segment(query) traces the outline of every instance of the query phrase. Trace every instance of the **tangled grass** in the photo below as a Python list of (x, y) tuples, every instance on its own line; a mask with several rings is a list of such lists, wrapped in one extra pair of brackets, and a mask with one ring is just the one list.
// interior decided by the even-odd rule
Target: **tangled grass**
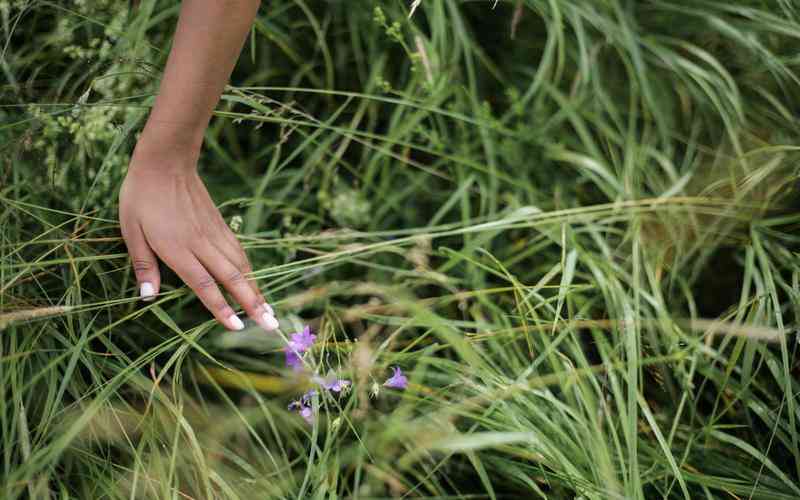
[[(379, 2), (298, 0), (264, 3), (238, 68), (206, 136), (202, 174), (254, 263), (255, 278), (278, 312), (286, 336), (308, 322), (319, 337), (307, 360), (320, 374), (333, 370), (354, 382), (344, 395), (321, 394), (314, 404), (319, 416), (311, 427), (286, 406), (309, 386), (282, 363), (282, 341), (251, 327), (240, 333), (223, 333), (178, 279), (168, 276), (157, 302), (139, 303), (117, 221), (116, 195), (135, 136), (150, 106), (179, 6), (177, 0), (142, 0), (134, 10), (111, 0), (86, 1), (0, 0), (2, 95), (0, 114), (0, 493), (1, 498), (563, 498), (567, 499), (734, 498), (792, 499), (800, 497), (797, 327), (800, 310), (800, 218), (798, 208), (800, 9), (792, 0), (559, 0)], [(409, 387), (401, 393), (379, 385), (397, 365), (409, 376)]]

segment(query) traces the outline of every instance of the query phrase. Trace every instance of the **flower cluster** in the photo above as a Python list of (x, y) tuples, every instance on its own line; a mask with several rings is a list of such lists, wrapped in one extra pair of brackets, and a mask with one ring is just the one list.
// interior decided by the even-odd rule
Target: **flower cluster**
[[(287, 347), (283, 349), (286, 359), (286, 366), (291, 368), (295, 371), (303, 371), (303, 354), (312, 347), (317, 337), (311, 333), (310, 327), (306, 326), (302, 331), (292, 334)], [(318, 389), (311, 388), (297, 400), (291, 402), (288, 406), (288, 411), (297, 411), (309, 424), (313, 424), (315, 417), (313, 406), (313, 398), (319, 394)], [(335, 373), (330, 372), (324, 377), (315, 374), (311, 377), (311, 381), (320, 388), (333, 393), (345, 393), (350, 389), (351, 381), (338, 378)], [(401, 389), (406, 389), (409, 381), (400, 368), (395, 366), (393, 370), (393, 374), (383, 385), (390, 388)]]

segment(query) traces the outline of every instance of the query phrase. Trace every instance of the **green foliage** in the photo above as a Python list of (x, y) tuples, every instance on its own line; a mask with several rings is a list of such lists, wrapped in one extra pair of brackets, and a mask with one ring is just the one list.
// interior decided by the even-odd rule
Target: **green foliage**
[[(319, 419), (311, 428), (285, 407), (303, 389), (283, 367), (279, 340), (252, 328), (236, 334), (222, 332), (179, 280), (165, 275), (163, 293), (154, 303), (140, 304), (118, 227), (116, 197), (136, 134), (150, 106), (178, 12), (177, 0), (142, 0), (135, 9), (114, 1), (0, 1), (2, 96), (0, 117), (0, 496), (4, 498), (376, 498), (391, 495), (466, 498), (798, 498), (800, 479), (797, 325), (800, 314), (800, 244), (798, 208), (800, 11), (791, 1), (657, 0), (527, 0), (499, 2), (424, 0), (409, 19), (410, 2), (320, 1), (265, 2), (239, 65), (207, 133), (201, 168), (209, 187), (252, 259), (258, 284), (276, 307), (285, 335), (310, 322), (321, 339), (310, 360), (321, 374), (333, 369), (354, 381), (352, 392), (318, 399)], [(402, 393), (380, 386), (396, 364), (409, 374), (410, 388)]]

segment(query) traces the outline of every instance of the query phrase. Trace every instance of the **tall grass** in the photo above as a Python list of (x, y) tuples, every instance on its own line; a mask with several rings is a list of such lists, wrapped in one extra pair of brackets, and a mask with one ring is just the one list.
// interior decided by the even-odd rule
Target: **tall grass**
[[(175, 0), (144, 0), (133, 10), (110, 0), (92, 2), (0, 1), (2, 96), (0, 135), (0, 497), (4, 498), (584, 498), (799, 498), (800, 482), (797, 329), (800, 288), (798, 192), (800, 8), (788, 0), (614, 0), (422, 1), (409, 20), (411, 1), (265, 1), (232, 82), (207, 133), (201, 172), (258, 270), (252, 275), (278, 311), (284, 335), (310, 323), (321, 338), (310, 360), (320, 374), (333, 369), (354, 381), (350, 393), (317, 398), (318, 420), (311, 426), (285, 408), (308, 384), (284, 369), (279, 340), (252, 327), (240, 333), (224, 333), (176, 277), (167, 276), (157, 302), (139, 303), (117, 221), (116, 197), (130, 149), (152, 99), (179, 7)], [(405, 392), (380, 387), (391, 366), (401, 366), (412, 382)]]

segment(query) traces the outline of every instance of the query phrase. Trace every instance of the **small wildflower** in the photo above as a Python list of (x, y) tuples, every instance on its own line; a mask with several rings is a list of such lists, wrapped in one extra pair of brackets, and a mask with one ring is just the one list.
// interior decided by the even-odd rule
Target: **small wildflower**
[(229, 225), (231, 229), (234, 233), (239, 233), (243, 224), (243, 219), (241, 215), (234, 215), (231, 220), (229, 224)]
[(384, 386), (392, 388), (401, 389), (406, 389), (408, 384), (407, 376), (405, 376), (400, 368), (395, 366), (393, 368), (394, 372), (392, 376), (384, 384)]
[(305, 326), (302, 332), (299, 332), (292, 334), (289, 344), (289, 348), (298, 352), (304, 352), (312, 346), (316, 339), (316, 335), (311, 334), (310, 326)]
[(370, 397), (375, 398), (379, 396), (381, 386), (376, 382), (373, 382), (370, 392)]
[(321, 386), (325, 389), (337, 393), (346, 391), (351, 384), (350, 380), (338, 379), (335, 374), (331, 372), (326, 378), (316, 376), (312, 378), (313, 382)]
[(327, 389), (334, 392), (341, 392), (345, 391), (348, 386), (350, 385), (350, 381), (346, 380), (336, 379), (328, 384), (327, 382), (322, 386)]
[(300, 400), (292, 401), (287, 407), (289, 411), (298, 411), (299, 415), (305, 419), (308, 424), (313, 424), (315, 416), (312, 407), (312, 398), (318, 394), (313, 388), (301, 396)]
[(289, 344), (284, 350), (286, 358), (286, 366), (291, 368), (295, 371), (302, 371), (303, 365), (300, 354), (308, 350), (313, 344), (316, 339), (316, 335), (311, 334), (310, 327), (306, 326), (303, 331), (292, 334)]

